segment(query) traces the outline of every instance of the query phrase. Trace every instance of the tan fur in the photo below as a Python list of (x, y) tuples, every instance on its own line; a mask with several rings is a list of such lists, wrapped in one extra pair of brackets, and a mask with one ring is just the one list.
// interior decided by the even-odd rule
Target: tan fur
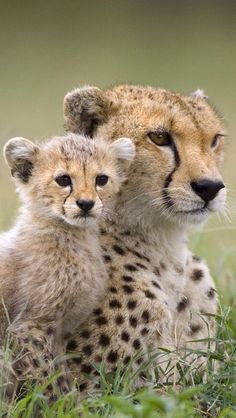
[[(8, 334), (15, 337), (20, 348), (28, 349), (28, 355), (24, 357), (24, 361), (16, 363), (18, 375), (35, 375), (33, 370), (38, 368), (41, 360), (45, 359), (49, 373), (52, 359), (64, 353), (67, 340), (75, 331), (97, 305), (104, 293), (107, 285), (107, 273), (105, 269), (98, 237), (97, 218), (108, 216), (112, 211), (112, 198), (119, 190), (127, 168), (134, 155), (134, 147), (131, 140), (123, 138), (108, 146), (101, 141), (93, 141), (82, 136), (70, 134), (66, 137), (54, 138), (39, 146), (22, 138), (14, 138), (7, 143), (4, 151), (6, 160), (12, 171), (19, 192), (23, 202), (20, 215), (14, 227), (0, 237), (1, 246), (0, 255), (0, 283), (1, 311), (0, 335), (2, 339), (6, 331), (6, 316), (2, 313), (6, 308), (11, 324), (8, 329)], [(93, 208), (85, 214), (76, 202), (81, 199), (95, 202)], [(64, 187), (58, 184), (56, 180), (61, 175), (69, 175), (72, 183)], [(96, 186), (96, 178), (100, 175), (108, 175), (108, 183), (103, 186)]]
[[(217, 309), (215, 287), (204, 261), (194, 258), (187, 248), (187, 232), (191, 224), (205, 221), (211, 212), (224, 209), (225, 189), (221, 189), (205, 211), (202, 199), (192, 190), (190, 182), (206, 178), (216, 181), (222, 181), (219, 169), (222, 160), (224, 131), (221, 120), (208, 103), (203, 93), (196, 92), (192, 97), (150, 87), (122, 85), (105, 91), (92, 87), (74, 90), (66, 95), (64, 102), (64, 114), (68, 130), (82, 133), (88, 130), (95, 139), (101, 136), (109, 142), (122, 135), (132, 137), (136, 146), (136, 157), (130, 168), (127, 181), (123, 185), (116, 202), (117, 223), (101, 222), (101, 241), (110, 278), (109, 291), (102, 304), (84, 324), (68, 345), (68, 351), (78, 352), (77, 358), (70, 361), (69, 367), (81, 382), (81, 390), (88, 389), (88, 384), (81, 379), (81, 375), (96, 374), (93, 365), (104, 361), (107, 370), (113, 370), (120, 361), (124, 365), (140, 350), (147, 355), (149, 351), (157, 353), (160, 346), (178, 350), (179, 356), (183, 359), (187, 348), (207, 348), (207, 341), (194, 344), (193, 340), (208, 338), (214, 335), (215, 329), (214, 317), (205, 314), (215, 314)], [(155, 145), (150, 139), (149, 132), (164, 131), (172, 136), (180, 160), (178, 164), (172, 147)], [(202, 358), (195, 363), (199, 365), (205, 362)], [(188, 362), (195, 361), (191, 355)], [(213, 142), (217, 135), (215, 147)]]

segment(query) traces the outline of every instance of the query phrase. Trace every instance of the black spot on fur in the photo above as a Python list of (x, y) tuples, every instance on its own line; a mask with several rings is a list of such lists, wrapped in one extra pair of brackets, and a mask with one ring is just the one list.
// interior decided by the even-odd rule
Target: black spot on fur
[(113, 245), (113, 250), (118, 254), (123, 256), (125, 255), (125, 251), (118, 245), (114, 244), (116, 245)]
[(90, 356), (92, 353), (92, 348), (94, 348), (90, 345), (87, 345), (83, 347), (82, 350), (85, 355)]
[(95, 315), (101, 315), (103, 312), (101, 308), (98, 308), (94, 310), (93, 313)]
[(107, 357), (107, 361), (111, 363), (115, 363), (118, 359), (118, 353), (115, 351), (112, 350), (108, 353)]
[(150, 318), (150, 314), (148, 310), (144, 310), (142, 314), (142, 316), (141, 316), (145, 323), (148, 323)]
[(123, 363), (124, 361), (124, 365), (126, 365), (130, 362), (131, 358), (131, 356), (127, 356), (125, 357)]
[(141, 331), (141, 335), (144, 336), (148, 334), (149, 330), (147, 328), (143, 328)]
[(99, 340), (99, 344), (104, 347), (108, 346), (110, 342), (110, 340), (109, 336), (103, 333), (100, 336)]
[(155, 286), (157, 288), (161, 290), (161, 287), (158, 282), (157, 282), (153, 280), (152, 281), (153, 286)]
[(199, 324), (190, 324), (190, 329), (192, 334), (193, 334), (201, 330), (202, 326)]
[(177, 306), (177, 311), (180, 312), (184, 310), (189, 304), (189, 301), (187, 297), (183, 297)]
[(101, 235), (106, 235), (106, 230), (102, 228), (100, 228), (100, 231)]
[(127, 285), (123, 285), (122, 287), (125, 293), (130, 294), (132, 294), (134, 292), (134, 288), (131, 286)]
[(121, 315), (117, 315), (117, 317), (115, 319), (116, 324), (119, 325), (123, 324), (124, 322), (124, 317)]
[(92, 368), (91, 365), (87, 364), (82, 364), (81, 367), (81, 372), (86, 374), (90, 374), (92, 372)]
[(111, 260), (112, 260), (110, 255), (106, 254), (105, 255), (104, 253), (103, 258), (106, 263), (111, 262)]
[(112, 299), (114, 300), (111, 300), (109, 304), (110, 308), (114, 309), (117, 308), (121, 308), (122, 305), (121, 304), (117, 299)]
[(136, 338), (133, 342), (133, 346), (136, 350), (140, 349), (141, 345), (140, 341), (137, 339)]
[(72, 351), (76, 350), (77, 348), (77, 344), (75, 340), (70, 340), (67, 345), (67, 350)]
[(90, 337), (90, 332), (87, 330), (83, 330), (80, 334), (81, 337), (87, 339)]
[(125, 264), (124, 267), (126, 270), (131, 271), (136, 271), (139, 269), (137, 267), (131, 264)]
[(128, 342), (130, 340), (130, 336), (128, 332), (124, 331), (121, 333), (121, 339), (126, 342)]
[(136, 266), (143, 269), (147, 269), (148, 268), (144, 265), (140, 263), (136, 263)]
[(213, 298), (215, 295), (216, 290), (213, 288), (211, 288), (207, 291), (207, 295), (209, 298)]
[(107, 319), (103, 316), (98, 316), (100, 317), (96, 318), (95, 323), (96, 321), (96, 324), (100, 326), (108, 324), (107, 323)]
[(81, 383), (78, 388), (79, 388), (80, 393), (81, 392), (85, 390), (86, 390), (87, 386), (87, 383), (85, 382), (83, 383)]
[(133, 310), (137, 305), (137, 301), (135, 300), (129, 300), (127, 304), (127, 308), (131, 310)]
[(155, 294), (149, 291), (150, 290), (145, 290), (147, 291), (144, 291), (145, 296), (150, 299), (155, 299), (156, 298)]
[(112, 286), (112, 287), (109, 288), (110, 292), (113, 293), (117, 293), (117, 289), (116, 288)]
[(191, 275), (191, 278), (193, 281), (197, 281), (201, 280), (204, 276), (204, 272), (200, 269), (194, 269)]
[(134, 280), (131, 276), (123, 275), (122, 278), (125, 282), (130, 283), (130, 282), (134, 282)]
[(136, 317), (132, 316), (129, 317), (129, 322), (132, 327), (135, 328), (137, 327), (138, 322)]
[(150, 258), (149, 258), (146, 256), (142, 254), (137, 251), (131, 250), (133, 251), (131, 251), (133, 255), (134, 255), (140, 259), (144, 260), (148, 262), (150, 262)]
[(158, 267), (155, 267), (153, 272), (154, 272), (155, 275), (160, 276), (161, 276), (160, 271)]

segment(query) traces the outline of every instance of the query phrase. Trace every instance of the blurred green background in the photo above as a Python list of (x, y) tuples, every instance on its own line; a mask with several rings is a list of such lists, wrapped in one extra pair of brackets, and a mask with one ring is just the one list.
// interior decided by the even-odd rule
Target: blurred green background
[[(223, 218), (213, 218), (201, 232), (195, 231), (191, 239), (191, 246), (207, 259), (226, 299), (232, 299), (235, 294), (236, 270), (236, 143), (234, 139), (236, 131), (235, 105), (236, 87), (235, 79), (236, 57), (236, 2), (215, 0), (211, 1), (132, 0), (54, 1), (0, 1), (0, 145), (13, 136), (23, 136), (33, 139), (63, 133), (62, 100), (66, 92), (79, 85), (90, 84), (107, 87), (114, 83), (127, 82), (153, 85), (188, 93), (198, 88), (203, 88), (212, 101), (224, 116), (229, 134), (224, 171), (225, 181), (229, 189), (230, 222)], [(0, 230), (5, 229), (11, 225), (17, 210), (18, 201), (7, 169), (1, 156), (0, 165)]]

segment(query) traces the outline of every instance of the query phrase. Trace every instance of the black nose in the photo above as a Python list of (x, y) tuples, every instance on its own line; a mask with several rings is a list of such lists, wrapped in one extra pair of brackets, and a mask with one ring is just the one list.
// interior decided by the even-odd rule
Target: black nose
[(86, 212), (87, 212), (92, 209), (95, 203), (93, 200), (77, 200), (76, 203), (79, 207), (81, 209)]
[(203, 180), (193, 181), (190, 183), (192, 188), (196, 194), (202, 198), (205, 202), (210, 202), (208, 201), (213, 200), (219, 191), (221, 189), (225, 187), (222, 181), (213, 181), (209, 179), (201, 179)]

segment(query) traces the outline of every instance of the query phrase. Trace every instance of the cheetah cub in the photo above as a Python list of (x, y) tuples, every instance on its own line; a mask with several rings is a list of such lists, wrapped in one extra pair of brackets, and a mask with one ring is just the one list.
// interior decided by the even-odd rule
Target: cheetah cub
[[(14, 138), (8, 141), (4, 149), (5, 160), (10, 168), (22, 201), (20, 215), (14, 227), (8, 232), (0, 236), (0, 301), (2, 305), (0, 312), (6, 311), (10, 325), (7, 330), (17, 341), (18, 346), (27, 348), (27, 355), (23, 356), (17, 371), (19, 376), (32, 374), (32, 369), (40, 369), (39, 362), (43, 359), (49, 366), (58, 354), (64, 353), (67, 339), (91, 312), (104, 294), (107, 280), (107, 275), (103, 262), (99, 241), (97, 219), (102, 216), (108, 216), (112, 211), (112, 202), (124, 179), (126, 171), (134, 157), (135, 152), (133, 142), (127, 138), (120, 138), (110, 145), (81, 136), (71, 134), (64, 137), (56, 137), (41, 145), (37, 145), (23, 138)], [(0, 323), (0, 338), (7, 331), (2, 317)]]

